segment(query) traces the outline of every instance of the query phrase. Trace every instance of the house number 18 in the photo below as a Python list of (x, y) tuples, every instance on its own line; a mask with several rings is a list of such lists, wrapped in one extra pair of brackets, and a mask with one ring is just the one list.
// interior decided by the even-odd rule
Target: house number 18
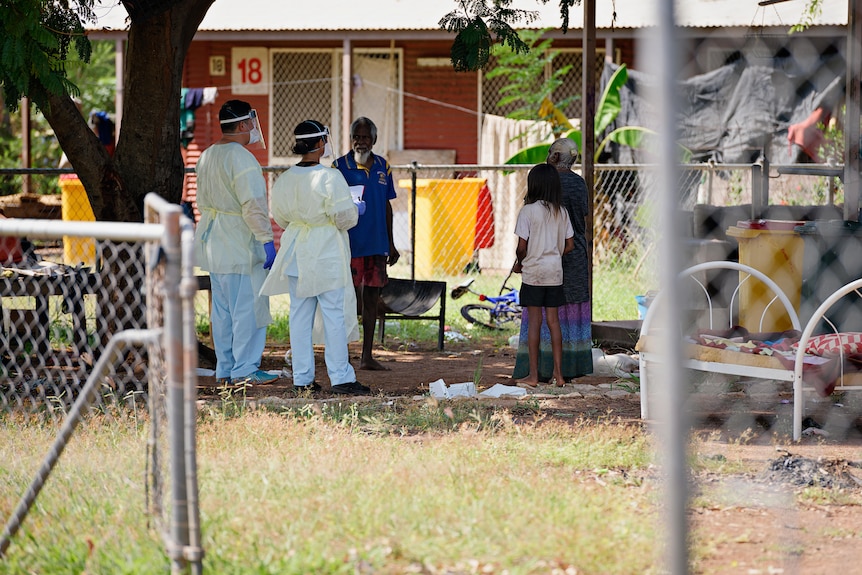
[(241, 48), (232, 48), (231, 55), (231, 73), (232, 93), (237, 94), (267, 94), (269, 90), (268, 49), (263, 47)]
[(238, 66), (241, 72), (241, 83), (248, 83), (257, 84), (262, 81), (262, 75), (261, 71), (262, 65), (261, 61), (257, 58), (242, 60), (238, 62)]

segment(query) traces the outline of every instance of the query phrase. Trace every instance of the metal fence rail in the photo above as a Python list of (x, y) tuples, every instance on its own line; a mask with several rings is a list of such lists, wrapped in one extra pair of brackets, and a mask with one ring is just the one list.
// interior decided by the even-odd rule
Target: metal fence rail
[(151, 432), (142, 450), (148, 459), (147, 511), (166, 544), (166, 551), (175, 568), (201, 572), (201, 559), (195, 445), (197, 347), (194, 318), (194, 297), (197, 287), (192, 263), (193, 223), (182, 216), (181, 209), (151, 193), (146, 199), (146, 224), (10, 219), (0, 221), (0, 237), (20, 239), (73, 242), (84, 239), (93, 241), (93, 267), (74, 266), (28, 258), (0, 269), (0, 303), (4, 320), (0, 334), (3, 365), (0, 375), (0, 410), (62, 422), (57, 438), (5, 528), (0, 543), (0, 557), (5, 552), (75, 430), (92, 406), (105, 415), (146, 408)]

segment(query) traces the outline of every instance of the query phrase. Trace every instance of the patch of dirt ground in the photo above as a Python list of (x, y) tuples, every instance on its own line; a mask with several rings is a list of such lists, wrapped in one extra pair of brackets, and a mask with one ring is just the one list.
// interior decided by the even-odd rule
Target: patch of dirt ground
[[(511, 375), (515, 362), (515, 349), (500, 347), (489, 341), (476, 343), (470, 342), (447, 342), (443, 351), (438, 351), (434, 343), (403, 346), (401, 350), (375, 347), (374, 357), (390, 370), (380, 371), (356, 370), (357, 380), (370, 387), (375, 395), (411, 397), (428, 393), (428, 383), (441, 379), (448, 385), (472, 381), (479, 376), (479, 392), (496, 384), (514, 385)], [(598, 396), (581, 398), (584, 411), (593, 413), (598, 409), (612, 409), (616, 415), (637, 420), (641, 409), (634, 394), (628, 401), (617, 401)], [(292, 396), (293, 387), (291, 378), (284, 377), (273, 383), (249, 388), (246, 395), (251, 397), (272, 396)], [(290, 347), (268, 345), (260, 369), (271, 370), (290, 369), (285, 360), (285, 353)], [(323, 347), (315, 348), (316, 380), (324, 389), (317, 397), (330, 398), (329, 383), (323, 358)], [(572, 383), (594, 385), (599, 392), (599, 385), (616, 383), (620, 378), (590, 375), (579, 378)], [(200, 396), (206, 397), (218, 393), (214, 377), (199, 377)], [(360, 343), (352, 343), (349, 348), (351, 361), (355, 368), (359, 363)], [(563, 388), (540, 386), (539, 390), (562, 395), (574, 389), (570, 385)]]
[[(841, 445), (805, 440), (799, 444), (783, 447), (763, 445), (742, 445), (719, 441), (706, 441), (698, 450), (714, 461), (718, 460), (734, 468), (741, 467), (748, 471), (736, 473), (708, 471), (696, 475), (693, 482), (693, 496), (689, 514), (691, 528), (700, 550), (695, 558), (696, 572), (708, 574), (811, 574), (856, 573), (862, 553), (862, 492), (860, 486), (862, 471), (859, 466), (860, 447), (858, 443)], [(822, 487), (804, 493), (803, 488)]]
[[(694, 450), (703, 464), (693, 473), (689, 516), (692, 538), (698, 542), (691, 558), (696, 573), (728, 575), (855, 573), (862, 553), (862, 470), (856, 464), (862, 454), (862, 423), (850, 418), (830, 435), (808, 435), (796, 444), (789, 441), (791, 410), (786, 390), (768, 394), (715, 393), (711, 390), (687, 406), (695, 432)], [(376, 396), (410, 398), (428, 392), (428, 383), (441, 378), (448, 384), (474, 381), (474, 374), (480, 374), (480, 390), (498, 383), (512, 385), (511, 374), (515, 361), (515, 350), (488, 342), (447, 342), (443, 352), (431, 344), (390, 349), (376, 346), (375, 355), (390, 371), (357, 371), (357, 379), (372, 388)], [(543, 398), (538, 402), (547, 415), (573, 421), (579, 418), (618, 418), (622, 422), (641, 423), (638, 396), (633, 394), (610, 397), (597, 391), (619, 382), (617, 377), (587, 376), (573, 383), (594, 385), (597, 393)], [(291, 379), (283, 378), (272, 384), (251, 387), (246, 393), (251, 397), (293, 397)], [(284, 369), (286, 346), (268, 346), (262, 369)], [(316, 352), (317, 380), (325, 389), (315, 397), (330, 399), (322, 348)], [(213, 377), (199, 379), (201, 399), (219, 397)], [(359, 344), (351, 344), (351, 363), (358, 366)], [(537, 391), (566, 394), (566, 387), (561, 390), (543, 386)], [(495, 400), (498, 405), (517, 405), (517, 400)]]

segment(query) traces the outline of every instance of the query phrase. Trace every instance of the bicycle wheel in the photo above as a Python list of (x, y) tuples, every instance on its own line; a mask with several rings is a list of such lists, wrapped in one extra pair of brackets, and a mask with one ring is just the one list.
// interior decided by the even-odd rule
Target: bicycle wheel
[(502, 328), (498, 326), (493, 314), (494, 310), (492, 306), (477, 304), (468, 304), (461, 307), (460, 311), (462, 315), (469, 323), (481, 326), (488, 329), (497, 330)]
[(521, 312), (514, 309), (504, 309), (499, 311), (498, 311), (494, 319), (495, 323), (499, 329), (503, 329), (509, 327), (519, 328), (521, 321)]

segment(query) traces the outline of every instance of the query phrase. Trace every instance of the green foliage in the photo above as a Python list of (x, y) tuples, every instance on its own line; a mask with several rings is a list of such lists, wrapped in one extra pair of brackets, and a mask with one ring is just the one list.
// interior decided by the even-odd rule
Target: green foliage
[[(76, 53), (69, 54), (65, 65), (70, 81), (80, 88), (78, 93), (82, 103), (82, 112), (86, 113), (93, 110), (110, 110), (114, 108), (115, 90), (115, 47), (112, 41), (96, 41), (91, 43), (90, 61), (86, 62)], [(30, 125), (30, 142), (31, 168), (57, 168), (62, 153), (52, 128), (39, 110), (31, 110)], [(22, 127), (21, 109), (8, 115), (9, 122), (0, 124), (0, 168), (22, 168), (21, 160), (22, 144), (20, 137)], [(56, 175), (31, 176), (31, 187), (35, 194), (59, 194)], [(22, 188), (21, 176), (0, 179), (0, 196), (19, 193)]]
[[(33, 114), (31, 118), (31, 139), (30, 143), (31, 159), (31, 166), (35, 168), (47, 167), (51, 168), (56, 167), (56, 163), (60, 156), (60, 151), (52, 130), (41, 114)], [(20, 113), (14, 113), (9, 116), (10, 120), (8, 124), (0, 126), (0, 168), (22, 168), (21, 160), (22, 154), (22, 142), (19, 135), (21, 128)], [(50, 194), (59, 193), (56, 176), (34, 175), (31, 178), (31, 190), (37, 194)], [(20, 193), (23, 185), (22, 176), (8, 176), (0, 179), (0, 196)]]
[[(817, 123), (817, 128), (823, 132), (823, 139), (817, 154), (831, 164), (839, 164), (843, 163), (845, 150), (844, 143), (844, 133), (838, 122), (833, 120), (826, 125), (822, 123)], [(846, 117), (846, 106), (841, 105), (839, 117)]]
[(476, 18), (457, 30), (457, 35), (452, 45), (450, 53), (453, 66), (456, 71), (470, 71), (485, 67), (489, 58), (490, 46), (494, 42), (483, 20)]
[(115, 107), (116, 91), (116, 70), (115, 45), (113, 41), (102, 40), (91, 42), (91, 52), (89, 62), (79, 58), (77, 54), (71, 54), (66, 63), (68, 77), (79, 89), (79, 94), (82, 104), (82, 111), (85, 115), (94, 110), (113, 111)]
[[(596, 108), (595, 125), (595, 136), (599, 137), (618, 115), (621, 108), (619, 92), (627, 80), (627, 70), (625, 65), (621, 65), (613, 75), (605, 88)], [(546, 161), (550, 143), (545, 143), (529, 147), (519, 151), (504, 163), (508, 164), (534, 164)], [(609, 141), (619, 141), (619, 143), (640, 144), (643, 133), (647, 132), (646, 128), (630, 127), (624, 127), (613, 131), (596, 149), (596, 159)], [(580, 150), (582, 142), (581, 130), (573, 129), (564, 134), (563, 137), (568, 137), (577, 143)]]
[[(594, 132), (597, 140), (616, 118), (621, 109), (620, 91), (627, 81), (627, 71), (625, 65), (621, 65), (614, 73), (606, 86), (596, 108)], [(657, 134), (648, 128), (636, 126), (623, 126), (612, 131), (595, 147), (594, 162), (598, 160), (608, 143), (612, 142), (637, 149), (646, 147), (649, 139)], [(504, 163), (509, 165), (534, 164), (545, 162), (550, 146), (549, 142), (521, 149)], [(578, 129), (572, 129), (561, 135), (571, 139), (577, 143), (579, 149), (582, 149), (582, 131)], [(691, 151), (680, 145), (682, 163), (690, 161)]]
[(289, 341), (289, 335), (290, 331), (289, 326), (289, 315), (273, 315), (273, 320), (267, 328), (267, 339), (274, 342), (285, 343)]
[[(485, 75), (487, 79), (504, 78), (508, 83), (500, 90), (502, 97), (495, 105), (502, 107), (515, 103), (520, 106), (506, 116), (510, 118), (534, 120), (539, 115), (539, 120), (551, 120), (551, 113), (542, 114), (542, 102), (552, 98), (554, 91), (562, 86), (566, 75), (570, 72), (572, 66), (566, 66), (554, 71), (551, 77), (545, 79), (545, 70), (551, 67), (552, 62), (559, 52), (551, 50), (552, 39), (542, 40), (542, 36), (548, 31), (544, 30), (522, 30), (518, 33), (521, 41), (529, 48), (524, 51), (507, 50), (503, 45), (494, 46), (491, 53), (497, 58), (497, 65)], [(556, 108), (565, 108), (576, 98), (572, 96), (556, 103)]]
[[(439, 22), (441, 28), (456, 35), (451, 50), (451, 59), (455, 71), (474, 71), (485, 68), (489, 60), (491, 47), (495, 44), (506, 47), (517, 54), (526, 54), (530, 49), (512, 26), (519, 23), (529, 24), (536, 20), (538, 12), (511, 8), (512, 0), (494, 0), (489, 4), (488, 0), (458, 0), (459, 8), (445, 15)], [(563, 31), (567, 31), (569, 9), (577, 0), (559, 0)], [(536, 0), (546, 3), (550, 0)]]
[(814, 20), (822, 13), (822, 8), (823, 0), (807, 0), (806, 5), (804, 9), (799, 23), (793, 25), (790, 29), (791, 34), (804, 31), (812, 25)]
[(46, 106), (48, 94), (63, 94), (78, 95), (78, 89), (67, 77), (66, 60), (72, 47), (82, 61), (88, 62), (90, 58), (90, 43), (85, 34), (83, 21), (95, 21), (93, 10), (93, 0), (83, 0), (70, 8), (68, 4), (60, 2), (42, 2), (38, 0), (9, 0), (3, 4), (0, 22), (0, 81), (3, 87), (5, 105), (11, 112), (16, 110), (22, 97), (27, 96), (40, 108)]

